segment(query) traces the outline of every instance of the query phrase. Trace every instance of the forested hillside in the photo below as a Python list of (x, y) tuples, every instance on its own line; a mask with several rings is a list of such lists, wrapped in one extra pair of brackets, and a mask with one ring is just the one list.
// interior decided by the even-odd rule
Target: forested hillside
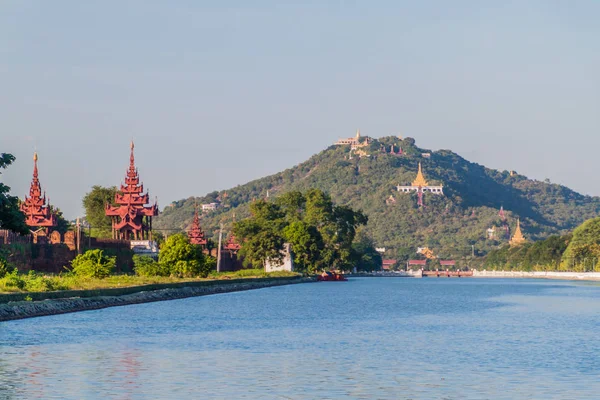
[[(155, 227), (169, 232), (186, 229), (192, 221), (195, 203), (220, 202), (220, 208), (202, 216), (202, 225), (209, 236), (216, 237), (219, 223), (224, 223), (225, 231), (229, 231), (234, 216), (239, 219), (248, 215), (248, 205), (254, 199), (273, 197), (290, 190), (321, 189), (329, 193), (334, 201), (363, 211), (369, 218), (366, 230), (378, 247), (386, 247), (386, 257), (413, 258), (417, 247), (428, 246), (437, 256), (459, 258), (471, 254), (472, 249), (480, 256), (508, 241), (498, 213), (502, 205), (512, 233), (518, 217), (527, 240), (543, 239), (553, 234), (565, 234), (586, 220), (598, 216), (600, 209), (600, 198), (581, 195), (563, 186), (529, 179), (517, 173), (489, 169), (466, 160), (449, 150), (432, 151), (417, 147), (413, 138), (384, 137), (373, 141), (363, 149), (369, 155), (360, 157), (347, 146), (332, 146), (293, 168), (220, 192), (213, 192), (204, 197), (181, 200), (167, 206), (155, 223)], [(424, 198), (425, 208), (417, 207), (417, 193), (405, 194), (397, 192), (396, 184), (408, 185), (415, 178), (419, 161), (429, 184), (444, 185), (444, 197), (425, 193)], [(403, 155), (389, 154), (392, 145), (403, 150)], [(494, 226), (496, 233), (495, 238), (489, 239), (485, 232)], [(424, 157), (422, 153), (431, 153), (430, 157)]]

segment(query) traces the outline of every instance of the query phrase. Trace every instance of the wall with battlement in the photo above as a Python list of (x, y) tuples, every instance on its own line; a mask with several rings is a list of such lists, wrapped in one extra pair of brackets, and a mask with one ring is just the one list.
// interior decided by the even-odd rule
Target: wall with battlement
[[(31, 235), (24, 236), (4, 235), (0, 234), (0, 249), (6, 256), (10, 264), (15, 266), (21, 272), (36, 271), (50, 273), (58, 273), (63, 272), (70, 267), (71, 262), (77, 255), (75, 236), (72, 232), (67, 232), (64, 236), (55, 231), (48, 237), (41, 240), (39, 236), (36, 241)], [(116, 272), (129, 272), (133, 269), (132, 252), (128, 241), (106, 239), (88, 238), (82, 235), (81, 244), (82, 252), (91, 249), (102, 249), (107, 255), (116, 257)]]

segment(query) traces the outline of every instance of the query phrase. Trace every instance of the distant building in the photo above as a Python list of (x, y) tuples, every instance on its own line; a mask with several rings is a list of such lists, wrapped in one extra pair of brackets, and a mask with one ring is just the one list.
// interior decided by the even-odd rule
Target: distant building
[(267, 260), (265, 264), (265, 272), (284, 271), (294, 271), (293, 257), (290, 248), (290, 244), (286, 243), (284, 246), (284, 255), (283, 259), (281, 263), (272, 263)]
[(187, 232), (188, 237), (191, 244), (205, 246), (207, 245), (207, 240), (204, 233), (201, 228), (199, 216), (197, 207), (195, 207), (194, 216), (191, 227)]
[(216, 210), (217, 209), (219, 204), (215, 202), (210, 203), (204, 204), (201, 205), (202, 209), (203, 212), (207, 212)]
[(456, 261), (454, 260), (440, 260), (440, 266), (443, 267), (448, 268), (457, 266), (456, 265)]
[(131, 240), (130, 243), (130, 247), (132, 251), (136, 254), (142, 255), (157, 256), (159, 251), (157, 243), (155, 241), (147, 240)]
[(339, 139), (334, 145), (350, 145), (351, 149), (355, 150), (368, 145), (372, 142), (372, 139), (368, 137), (361, 137), (360, 130), (357, 130), (356, 135), (357, 136), (344, 139)]
[(107, 202), (105, 209), (105, 215), (111, 218), (112, 222), (112, 235), (113, 239), (127, 240), (142, 240), (151, 239), (152, 231), (152, 217), (158, 215), (158, 205), (156, 199), (153, 205), (148, 205), (150, 201), (148, 193), (144, 193), (144, 186), (140, 182), (138, 171), (135, 165), (134, 152), (134, 144), (132, 140), (130, 147), (130, 164), (126, 174), (126, 178), (119, 191), (115, 196), (114, 202), (118, 206), (113, 206)]
[(397, 261), (396, 259), (383, 259), (382, 262), (382, 270), (389, 270), (393, 268), (396, 265)]
[(429, 158), (431, 157), (431, 153), (423, 153), (420, 155), (424, 158)]
[(38, 155), (34, 152), (33, 160), (34, 162), (33, 177), (30, 188), (29, 194), (20, 205), (20, 210), (25, 216), (25, 224), (35, 233), (35, 238), (39, 232), (42, 236), (50, 234), (51, 230), (57, 226), (57, 222), (56, 215), (52, 212), (52, 208), (49, 203), (44, 192), (43, 193), (38, 176)]
[(378, 253), (382, 254), (385, 253), (386, 249), (385, 247), (376, 247), (375, 249)]
[(427, 260), (409, 260), (407, 263), (407, 269), (412, 269), (411, 267), (415, 266), (419, 268), (425, 268), (427, 264)]
[(410, 186), (406, 186), (398, 185), (396, 191), (404, 193), (417, 192), (419, 196), (418, 202), (419, 206), (423, 206), (423, 193), (426, 192), (431, 193), (437, 195), (444, 195), (442, 185), (437, 186), (431, 185), (427, 182), (423, 174), (422, 169), (421, 163), (419, 163), (417, 176)]

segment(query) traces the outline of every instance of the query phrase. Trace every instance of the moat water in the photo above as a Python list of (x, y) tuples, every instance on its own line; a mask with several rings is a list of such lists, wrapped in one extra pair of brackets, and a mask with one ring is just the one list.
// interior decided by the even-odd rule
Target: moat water
[(531, 280), (425, 278), (358, 278), (343, 282), (305, 284), (115, 308), (0, 323), (0, 399), (399, 399), (598, 399), (600, 394), (600, 287), (599, 283)]

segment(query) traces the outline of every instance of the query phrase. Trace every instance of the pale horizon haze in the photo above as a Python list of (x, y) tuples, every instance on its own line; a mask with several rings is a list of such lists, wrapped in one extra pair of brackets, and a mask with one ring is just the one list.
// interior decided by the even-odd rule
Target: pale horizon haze
[(93, 185), (114, 186), (123, 181), (129, 160), (129, 142), (135, 140), (136, 160), (142, 181), (152, 197), (157, 196), (161, 209), (173, 201), (228, 188), (289, 168), (316, 154), (341, 137), (353, 136), (358, 127), (363, 135), (375, 137), (398, 135), (413, 137), (421, 148), (453, 150), (468, 160), (501, 170), (515, 170), (527, 177), (560, 183), (586, 195), (600, 195), (600, 181), (595, 176), (600, 138), (600, 1), (516, 1), (494, 2), (464, 1), (162, 1), (154, 0), (58, 1), (0, 0), (0, 151), (15, 155), (17, 160), (0, 177), (11, 189), (11, 194), (24, 198), (31, 181), (33, 151), (38, 151), (41, 183), (51, 201), (69, 220), (83, 214), (81, 199)]

